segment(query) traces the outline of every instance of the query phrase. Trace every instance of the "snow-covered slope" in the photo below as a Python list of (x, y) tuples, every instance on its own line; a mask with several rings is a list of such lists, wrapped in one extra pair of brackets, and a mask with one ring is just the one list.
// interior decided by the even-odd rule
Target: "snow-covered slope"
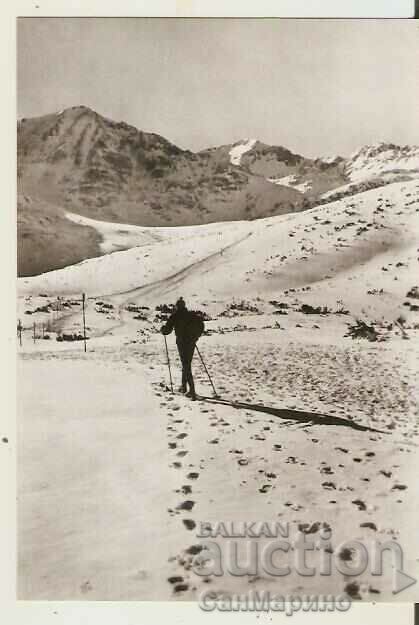
[(301, 193), (305, 193), (311, 189), (311, 181), (306, 179), (303, 183), (299, 183), (297, 177), (294, 175), (289, 175), (279, 178), (269, 178), (268, 180), (272, 183), (293, 188), (301, 192)]
[[(221, 254), (222, 250), (239, 241), (252, 230), (247, 222), (229, 222), (202, 226), (189, 226), (174, 228), (158, 228), (136, 227), (132, 235), (142, 239), (141, 244), (128, 250), (111, 253), (94, 259), (93, 263), (86, 261), (37, 276), (19, 279), (19, 289), (22, 288), (22, 293), (51, 292), (59, 294), (70, 294), (84, 291), (92, 295), (110, 295), (130, 290), (165, 278), (190, 266), (194, 266), (214, 254)], [(112, 224), (101, 224), (100, 228), (106, 230), (109, 246), (115, 242)]]
[(399, 146), (392, 144), (382, 142), (375, 145), (367, 146), (363, 147), (352, 155), (346, 165), (345, 173), (351, 182), (360, 182), (370, 178), (382, 176), (384, 174), (394, 173), (395, 175), (404, 173), (413, 177), (419, 177), (419, 146)]
[[(409, 289), (417, 268), (417, 258), (419, 223), (419, 180), (403, 183), (396, 183), (324, 205), (303, 213), (286, 215), (249, 222), (237, 222), (171, 229), (152, 229), (153, 240), (126, 251), (118, 252), (36, 277), (19, 279), (19, 293), (28, 295), (41, 292), (55, 294), (87, 292), (88, 296), (115, 295), (119, 301), (128, 298), (132, 301), (171, 301), (180, 291), (197, 303), (206, 300), (228, 301), (233, 297), (268, 298), (295, 288), (301, 297), (314, 305), (324, 304), (333, 305), (340, 299), (351, 312), (359, 313), (368, 303), (377, 314), (403, 312), (404, 296)], [(382, 297), (368, 297), (367, 290), (383, 290)], [(143, 228), (145, 238), (150, 233)]]
[(159, 241), (160, 237), (154, 228), (148, 227), (137, 226), (130, 224), (122, 224), (91, 219), (74, 213), (66, 212), (65, 217), (72, 222), (84, 226), (88, 226), (94, 229), (100, 236), (101, 240), (99, 244), (102, 253), (105, 254), (148, 244), (154, 241)]
[(230, 161), (232, 165), (240, 166), (242, 157), (245, 153), (251, 150), (254, 146), (257, 140), (255, 139), (247, 139), (234, 145), (229, 152), (230, 157)]

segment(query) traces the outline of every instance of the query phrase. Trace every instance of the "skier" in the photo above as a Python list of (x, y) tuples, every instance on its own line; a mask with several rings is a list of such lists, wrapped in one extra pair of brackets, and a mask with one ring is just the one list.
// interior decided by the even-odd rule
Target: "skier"
[[(204, 328), (203, 322), (196, 313), (187, 309), (184, 299), (180, 296), (175, 305), (175, 309), (165, 324), (161, 329), (161, 334), (168, 335), (175, 329), (177, 347), (182, 365), (182, 381), (180, 391), (193, 400), (196, 400), (196, 396), (194, 382), (191, 367), (192, 360), (197, 340), (202, 333)], [(190, 387), (187, 393), (187, 383)]]

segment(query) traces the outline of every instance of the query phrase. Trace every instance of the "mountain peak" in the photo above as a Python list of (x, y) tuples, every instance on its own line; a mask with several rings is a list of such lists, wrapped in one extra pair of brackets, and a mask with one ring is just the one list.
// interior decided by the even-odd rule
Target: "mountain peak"
[(82, 112), (89, 112), (94, 114), (97, 115), (98, 113), (86, 105), (80, 104), (81, 105), (77, 105), (63, 109), (56, 113), (57, 115), (67, 114), (73, 111)]
[(242, 156), (247, 152), (252, 150), (258, 139), (244, 139), (235, 143), (229, 152), (230, 160), (232, 165), (240, 166)]
[(350, 160), (354, 160), (360, 157), (374, 158), (379, 155), (387, 152), (391, 155), (399, 154), (404, 155), (417, 151), (419, 146), (409, 145), (402, 146), (389, 142), (382, 141), (365, 145), (358, 149), (350, 156)]
[(247, 138), (243, 138), (237, 141), (232, 144), (234, 148), (235, 147), (241, 145), (246, 145), (250, 144), (254, 145), (257, 141), (257, 139), (256, 138), (252, 138), (246, 137)]

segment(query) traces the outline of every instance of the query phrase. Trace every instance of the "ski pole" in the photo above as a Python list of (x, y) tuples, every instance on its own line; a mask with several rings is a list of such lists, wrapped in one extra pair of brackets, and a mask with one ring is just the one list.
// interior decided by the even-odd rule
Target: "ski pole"
[(208, 377), (214, 392), (214, 395), (218, 395), (210, 375), (204, 361), (200, 352), (197, 345), (196, 344), (196, 349), (204, 368), (206, 373)]
[(170, 383), (171, 389), (172, 395), (173, 393), (173, 386), (171, 372), (170, 361), (167, 343), (166, 336), (164, 335), (165, 348), (166, 348), (167, 361), (169, 372)]
[(85, 293), (82, 293), (82, 305), (83, 325), (83, 332), (84, 348), (84, 352), (88, 351), (87, 350), (86, 341), (86, 329), (85, 310), (85, 305), (86, 297)]

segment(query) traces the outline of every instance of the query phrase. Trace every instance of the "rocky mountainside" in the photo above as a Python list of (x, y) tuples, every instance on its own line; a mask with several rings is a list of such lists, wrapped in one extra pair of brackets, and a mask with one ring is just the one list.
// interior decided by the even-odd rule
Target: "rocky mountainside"
[(312, 199), (317, 198), (320, 194), (340, 186), (347, 181), (345, 174), (345, 160), (339, 156), (333, 159), (310, 159), (294, 153), (284, 147), (269, 145), (253, 139), (215, 148), (206, 152), (214, 156), (216, 154), (224, 156), (225, 161), (234, 164), (250, 174), (255, 175), (267, 180), (272, 184), (288, 187), (298, 191), (306, 198)]
[(18, 159), (18, 275), (30, 275), (64, 266), (102, 253), (98, 234), (93, 228), (67, 220), (66, 213), (71, 212), (101, 221), (146, 226), (175, 226), (258, 218), (304, 210), (320, 202), (356, 192), (369, 185), (376, 186), (418, 175), (419, 148), (401, 148), (387, 144), (364, 148), (350, 158), (309, 159), (280, 146), (271, 146), (254, 139), (204, 150), (197, 153), (181, 149), (157, 134), (144, 132), (123, 122), (115, 122), (84, 106), (77, 106), (51, 115), (19, 120), (17, 131)]
[(252, 174), (261, 176), (272, 183), (296, 189), (312, 204), (326, 197), (350, 195), (393, 182), (413, 179), (419, 177), (419, 146), (400, 146), (383, 142), (362, 147), (348, 158), (339, 156), (311, 159), (293, 153), (284, 147), (267, 145), (257, 140), (244, 140), (235, 144), (215, 148), (211, 152), (220, 152), (233, 163)]
[(177, 147), (159, 135), (143, 132), (122, 122), (118, 123), (103, 117), (86, 107), (76, 107), (56, 114), (33, 119), (21, 120), (18, 125), (19, 188), (28, 195), (52, 202), (90, 217), (141, 225), (182, 225), (244, 218), (253, 218), (292, 211), (299, 207), (301, 198), (297, 191), (284, 187), (276, 188), (262, 177), (234, 166), (208, 151), (194, 153)]

